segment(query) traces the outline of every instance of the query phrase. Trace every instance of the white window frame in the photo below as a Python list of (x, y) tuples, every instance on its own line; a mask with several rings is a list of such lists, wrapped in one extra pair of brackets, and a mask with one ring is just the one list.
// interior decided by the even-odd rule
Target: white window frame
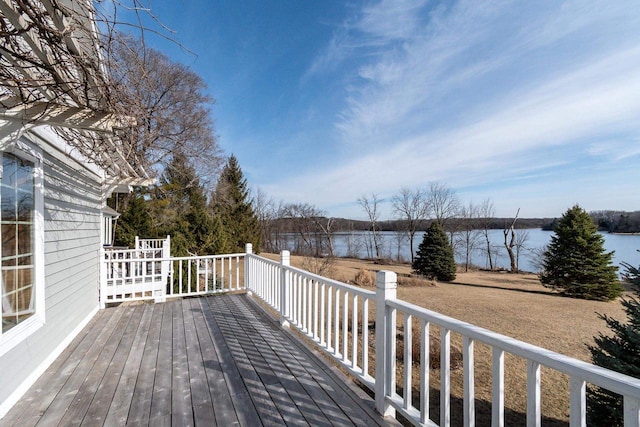
[[(0, 153), (1, 157), (5, 152), (33, 163), (34, 183), (33, 242), (34, 270), (33, 275), (35, 295), (35, 313), (30, 317), (4, 333), (0, 330), (0, 357), (26, 339), (45, 324), (44, 255), (44, 225), (43, 156), (40, 148), (24, 140), (19, 140)], [(0, 178), (2, 173), (0, 161)]]

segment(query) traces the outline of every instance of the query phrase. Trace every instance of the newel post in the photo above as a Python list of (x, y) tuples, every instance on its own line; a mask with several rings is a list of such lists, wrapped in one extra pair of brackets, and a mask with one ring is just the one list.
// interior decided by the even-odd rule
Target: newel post
[(290, 325), (287, 319), (289, 315), (288, 309), (289, 305), (289, 276), (286, 267), (290, 266), (290, 252), (286, 250), (281, 251), (280, 284), (280, 302), (279, 306), (280, 320), (281, 327), (289, 327)]
[[(172, 263), (170, 259), (171, 254), (170, 245), (170, 237), (168, 234), (165, 240), (161, 244), (161, 262), (160, 260), (162, 284), (161, 288), (154, 290), (154, 303), (161, 303), (166, 302), (166, 298), (167, 286), (171, 286), (170, 275), (171, 277)], [(136, 235), (136, 249), (142, 249), (138, 238)], [(144, 249), (155, 249), (155, 247), (150, 247), (149, 242)]]
[(623, 411), (624, 427), (636, 427), (640, 426), (640, 400), (634, 397), (628, 396), (623, 396)]
[(103, 309), (106, 307), (107, 293), (107, 269), (111, 267), (106, 258), (106, 252), (104, 248), (105, 247), (101, 247), (99, 253), (100, 260), (99, 269), (100, 284), (99, 293), (99, 300), (100, 308)]
[(389, 271), (379, 271), (376, 275), (376, 315), (375, 330), (376, 342), (375, 355), (376, 359), (375, 378), (375, 402), (376, 410), (384, 416), (395, 416), (396, 410), (386, 401), (385, 397), (395, 391), (395, 344), (396, 314), (395, 310), (388, 308), (386, 301), (396, 299), (397, 281), (396, 273)]
[(250, 296), (252, 294), (251, 286), (252, 278), (250, 277), (251, 273), (251, 268), (250, 263), (251, 263), (252, 245), (251, 243), (246, 243), (245, 249), (244, 270), (244, 286)]

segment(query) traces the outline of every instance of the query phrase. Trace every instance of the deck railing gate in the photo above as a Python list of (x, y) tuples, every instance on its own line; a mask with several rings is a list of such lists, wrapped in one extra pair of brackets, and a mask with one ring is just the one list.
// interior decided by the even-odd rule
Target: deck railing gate
[(170, 236), (165, 239), (135, 239), (135, 247), (131, 249), (102, 249), (102, 256), (100, 294), (100, 304), (103, 309), (109, 303), (140, 300), (153, 300), (157, 302), (163, 302), (168, 298), (202, 295), (241, 290), (245, 289), (241, 269), (244, 257), (243, 253), (220, 255), (170, 257)]

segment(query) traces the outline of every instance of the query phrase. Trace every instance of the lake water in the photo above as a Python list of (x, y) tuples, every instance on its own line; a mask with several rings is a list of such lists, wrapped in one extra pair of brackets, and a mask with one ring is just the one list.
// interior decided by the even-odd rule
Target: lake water
[[(637, 267), (640, 263), (640, 253), (636, 251), (640, 248), (640, 235), (626, 235), (602, 233), (605, 240), (605, 247), (607, 251), (614, 251), (614, 264), (619, 265), (623, 261)], [(334, 250), (336, 256), (353, 256), (363, 258), (374, 257), (375, 253), (371, 248), (371, 232), (352, 232), (350, 233), (335, 233), (334, 238)], [(536, 267), (537, 259), (536, 251), (549, 243), (553, 232), (539, 229), (528, 229), (524, 230), (516, 230), (517, 234), (527, 232), (527, 238), (523, 245), (519, 258), (519, 270), (535, 272), (539, 269)], [(395, 260), (399, 258), (406, 261), (410, 260), (410, 248), (407, 236), (401, 239), (393, 232), (380, 232), (382, 243), (382, 256)], [(489, 237), (491, 244), (495, 266), (508, 269), (510, 265), (509, 258), (503, 243), (504, 237), (502, 230), (490, 230)], [(489, 268), (488, 258), (486, 254), (484, 238), (482, 235), (478, 240), (476, 249), (472, 251), (471, 263), (482, 268)], [(456, 255), (456, 262), (464, 263), (464, 248), (458, 248)], [(417, 233), (414, 240), (414, 250), (417, 250), (418, 246), (422, 241), (424, 233)]]

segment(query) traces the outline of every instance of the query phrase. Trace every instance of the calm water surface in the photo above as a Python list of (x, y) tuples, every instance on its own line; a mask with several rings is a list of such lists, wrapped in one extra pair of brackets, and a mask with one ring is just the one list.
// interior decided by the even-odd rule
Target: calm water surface
[[(619, 265), (623, 261), (635, 266), (640, 265), (640, 235), (626, 235), (601, 233), (605, 240), (605, 248), (609, 251), (614, 251), (614, 264)], [(355, 256), (363, 258), (374, 256), (371, 247), (371, 232), (352, 232), (350, 233), (336, 233), (334, 237), (334, 249), (337, 256)], [(521, 270), (534, 272), (538, 270), (536, 264), (538, 257), (536, 251), (548, 244), (554, 232), (538, 229), (529, 229), (525, 230), (517, 230), (518, 233), (528, 233), (519, 257), (519, 265)], [(410, 247), (407, 237), (400, 239), (395, 232), (382, 232), (382, 256), (387, 258), (396, 259), (410, 260)], [(494, 254), (494, 264), (500, 267), (509, 268), (509, 258), (503, 243), (504, 237), (502, 230), (490, 230), (489, 237)], [(489, 266), (485, 248), (484, 236), (479, 236), (476, 248), (472, 251), (471, 264), (484, 268)], [(464, 262), (464, 248), (458, 248), (456, 255), (456, 262)], [(423, 238), (424, 233), (418, 233), (413, 242), (415, 251)]]

